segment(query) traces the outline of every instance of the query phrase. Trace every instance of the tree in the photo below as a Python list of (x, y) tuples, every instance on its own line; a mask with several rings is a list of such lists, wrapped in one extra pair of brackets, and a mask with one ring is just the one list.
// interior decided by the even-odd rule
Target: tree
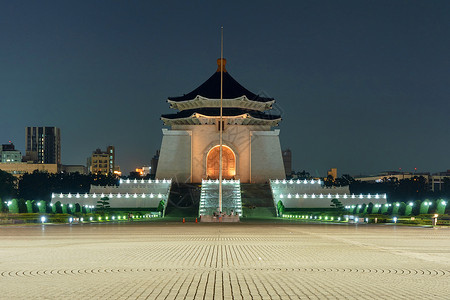
[(400, 206), (398, 210), (398, 214), (401, 216), (405, 215), (406, 209), (406, 204), (403, 202), (399, 203), (400, 205)]
[(17, 178), (12, 175), (9, 173), (2, 170), (0, 170), (0, 198), (4, 201), (8, 200), (7, 199), (16, 197), (17, 193), (16, 186)]
[(21, 198), (22, 199), (18, 199), (17, 201), (18, 213), (27, 213), (28, 211), (27, 207), (26, 202), (25, 200)]
[(337, 209), (338, 210), (342, 210), (343, 208), (343, 206), (341, 202), (337, 199), (332, 199), (331, 202), (333, 204), (329, 205)]
[(343, 174), (341, 178), (342, 178), (343, 182), (344, 181), (348, 183), (345, 185), (349, 185), (355, 182), (355, 179), (351, 176), (348, 174)]
[(281, 216), (284, 212), (285, 208), (283, 203), (280, 199), (277, 204), (277, 207), (279, 216)]
[(325, 187), (329, 187), (333, 186), (334, 182), (334, 179), (332, 175), (328, 175), (325, 179), (324, 177), (324, 183)]
[(23, 175), (19, 182), (19, 197), (22, 198), (32, 200), (42, 200), (51, 201), (51, 193), (61, 193), (65, 194), (70, 193), (88, 193), (91, 185), (97, 185), (101, 186), (112, 185), (118, 185), (119, 179), (112, 175), (91, 174), (85, 175), (77, 173), (66, 173), (50, 174), (46, 172), (35, 171), (29, 175), (28, 173)]
[(339, 177), (334, 180), (333, 185), (336, 186), (348, 186), (354, 182), (356, 181), (350, 175), (346, 174), (345, 174), (341, 176), (343, 177)]
[(312, 178), (309, 172), (307, 172), (304, 170), (302, 171), (297, 173), (297, 175), (298, 179), (302, 180), (306, 180), (304, 179), (308, 180)]
[(131, 171), (129, 174), (128, 179), (132, 180), (137, 179), (142, 179), (142, 177), (139, 172)]
[(7, 212), (8, 212), (8, 206), (6, 202), (5, 204), (5, 202), (1, 200), (1, 197), (0, 200), (0, 212), (4, 213)]
[(366, 214), (367, 212), (367, 204), (363, 203), (365, 204), (362, 204), (359, 212), (360, 213)]
[(422, 202), (423, 201), (417, 200), (413, 202), (412, 213), (410, 213), (414, 216), (418, 215), (420, 214), (420, 210)]
[(108, 197), (104, 197), (102, 198), (98, 201), (97, 202), (97, 208), (101, 210), (105, 210), (109, 208), (110, 208), (109, 198)]
[(36, 169), (33, 173), (29, 174), (27, 173), (22, 176), (19, 182), (19, 197), (24, 199), (31, 200), (43, 200), (50, 201), (52, 192), (52, 184), (50, 180), (51, 177), (49, 173), (45, 172), (41, 172)]
[(160, 214), (162, 217), (164, 214), (165, 201), (163, 200), (161, 200), (158, 205), (157, 211), (161, 213)]

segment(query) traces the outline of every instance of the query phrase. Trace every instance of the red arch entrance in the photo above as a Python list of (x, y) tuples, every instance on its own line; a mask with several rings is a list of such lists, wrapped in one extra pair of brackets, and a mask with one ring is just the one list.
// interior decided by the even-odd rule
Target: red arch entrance
[[(236, 174), (236, 158), (234, 153), (232, 149), (227, 146), (222, 146), (222, 179), (233, 179)], [(218, 145), (210, 149), (207, 155), (207, 179), (219, 179), (220, 149)]]

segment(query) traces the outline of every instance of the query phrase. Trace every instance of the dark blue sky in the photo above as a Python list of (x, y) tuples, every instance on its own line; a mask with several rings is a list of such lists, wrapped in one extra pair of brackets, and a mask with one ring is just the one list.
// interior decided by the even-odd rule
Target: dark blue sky
[(241, 1), (202, 2), (188, 1), (63, 1), (19, 1), (0, 1), (0, 141), (5, 144), (11, 139), (21, 151), (25, 148), (25, 126), (56, 126), (62, 129), (62, 161), (66, 164), (85, 164), (86, 159), (97, 147), (116, 146), (118, 163), (126, 173), (138, 166), (149, 163), (162, 138), (160, 114), (172, 112), (166, 102), (167, 96), (176, 96), (190, 92), (216, 71), (216, 60), (220, 55), (220, 26), (224, 25), (227, 69), (234, 78), (251, 91), (273, 97), (277, 100), (276, 109), (282, 113), (283, 120), (280, 126), (282, 147), (293, 150), (293, 165), (296, 170), (306, 170), (315, 175), (324, 175), (328, 168), (337, 167), (339, 173), (368, 174), (390, 170), (442, 171), (450, 168), (450, 1), (293, 1), (287, 2), (259, 1), (254, 4)]

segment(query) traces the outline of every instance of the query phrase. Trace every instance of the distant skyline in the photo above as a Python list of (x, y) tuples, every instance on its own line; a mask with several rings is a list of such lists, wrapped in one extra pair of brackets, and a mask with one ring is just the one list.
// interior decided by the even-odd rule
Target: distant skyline
[(195, 89), (216, 71), (216, 60), (220, 55), (220, 27), (224, 26), (224, 56), (227, 60), (227, 71), (240, 83), (252, 92), (275, 98), (275, 113), (280, 112), (284, 120), (280, 123), (282, 149), (292, 149), (294, 171), (306, 170), (315, 176), (325, 176), (328, 169), (337, 167), (339, 174), (373, 174), (388, 170), (398, 171), (437, 172), (450, 169), (450, 38), (450, 1), (289, 1), (285, 2), (259, 1), (255, 4), (235, 1), (219, 2), (174, 1), (161, 3), (145, 1), (0, 1), (0, 140), (2, 144), (12, 141), (20, 151), (25, 152), (25, 127), (30, 126), (52, 126), (61, 128), (61, 159), (63, 164), (84, 164), (94, 150), (112, 145), (116, 148), (116, 161), (125, 175), (141, 165), (150, 165), (151, 159), (161, 144), (163, 125), (159, 115), (173, 112), (166, 101), (169, 96), (180, 96)]

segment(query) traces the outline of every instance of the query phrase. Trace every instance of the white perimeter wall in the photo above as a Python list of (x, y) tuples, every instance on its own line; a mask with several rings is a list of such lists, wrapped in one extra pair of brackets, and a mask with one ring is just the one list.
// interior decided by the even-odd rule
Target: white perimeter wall
[(52, 203), (60, 202), (63, 204), (70, 204), (74, 205), (78, 202), (81, 206), (88, 205), (96, 207), (98, 201), (104, 197), (108, 197), (111, 208), (153, 208), (158, 207), (160, 201), (164, 200), (166, 206), (169, 195), (171, 186), (171, 180), (158, 180), (158, 182), (153, 181), (145, 183), (137, 182), (131, 182), (121, 181), (120, 186), (91, 186), (90, 193), (88, 194), (52, 194)]
[[(128, 197), (122, 194), (119, 199), (116, 194), (111, 197), (108, 195), (104, 195), (110, 199), (108, 201), (111, 208), (157, 208), (161, 200), (163, 200), (167, 203), (168, 194), (160, 194), (159, 198), (158, 195), (154, 194), (153, 196), (147, 195), (143, 199), (142, 195), (136, 195), (136, 197), (133, 195), (128, 195)], [(101, 200), (101, 195), (97, 194), (96, 195), (90, 194), (81, 194), (78, 199), (75, 195), (71, 195), (65, 194), (61, 197), (62, 196), (58, 194), (52, 199), (52, 203), (54, 204), (59, 201), (62, 204), (70, 204), (74, 205), (77, 203), (82, 206), (87, 205), (96, 207), (98, 203), (96, 202)]]
[(381, 196), (377, 199), (373, 197), (369, 199), (365, 194), (363, 198), (359, 198), (357, 195), (356, 198), (351, 198), (351, 195), (347, 195), (347, 198), (344, 198), (344, 194), (340, 194), (339, 199), (334, 195), (329, 199), (327, 195), (323, 198), (318, 197), (314, 198), (309, 197), (305, 199), (302, 194), (298, 199), (294, 197), (291, 198), (285, 197), (282, 199), (276, 199), (281, 200), (286, 208), (331, 208), (331, 199), (337, 198), (341, 202), (343, 206), (351, 205), (368, 204), (371, 202), (374, 204), (387, 204), (386, 199)]
[(331, 199), (337, 199), (344, 205), (368, 204), (371, 202), (374, 204), (383, 204), (387, 203), (386, 194), (371, 194), (360, 195), (350, 194), (349, 188), (348, 186), (340, 187), (333, 187), (327, 188), (317, 181), (306, 181), (297, 180), (284, 181), (274, 180), (270, 182), (275, 206), (280, 200), (281, 200), (286, 208), (331, 208)]

